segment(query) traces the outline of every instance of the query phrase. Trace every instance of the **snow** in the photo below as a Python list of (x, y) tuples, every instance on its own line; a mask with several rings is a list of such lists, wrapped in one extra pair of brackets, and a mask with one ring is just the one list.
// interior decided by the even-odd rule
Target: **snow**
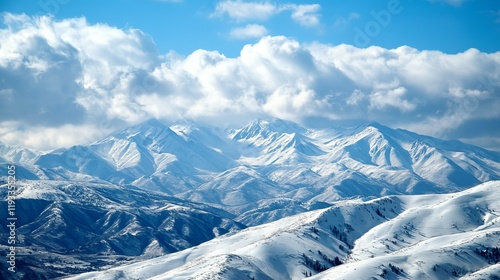
[(28, 149), (21, 147), (8, 145), (0, 142), (0, 156), (4, 159), (14, 163), (32, 163), (37, 157), (43, 153), (44, 152), (33, 150)]
[[(471, 239), (480, 240), (485, 244), (495, 239), (499, 220), (498, 196), (494, 192), (500, 178), (500, 154), (455, 141), (445, 141), (373, 123), (346, 125), (333, 122), (327, 128), (310, 128), (279, 119), (255, 120), (241, 129), (225, 130), (189, 121), (180, 121), (170, 126), (154, 119), (123, 130), (91, 144), (43, 153), (0, 144), (0, 161), (15, 160), (21, 179), (39, 179), (19, 182), (20, 198), (49, 201), (54, 214), (45, 220), (52, 226), (71, 227), (65, 215), (76, 205), (85, 212), (96, 207), (104, 213), (100, 223), (116, 235), (116, 242), (125, 242), (141, 236), (141, 219), (137, 220), (137, 211), (153, 215), (154, 211), (170, 211), (176, 214), (162, 219), (161, 228), (173, 233), (171, 243), (179, 249), (191, 246), (185, 236), (198, 236), (194, 230), (205, 208), (226, 218), (215, 223), (224, 228), (235, 220), (256, 227), (209, 241), (188, 251), (160, 257), (158, 266), (146, 262), (140, 265), (155, 266), (151, 273), (135, 267), (118, 268), (107, 273), (112, 277), (146, 274), (164, 279), (176, 279), (182, 275), (210, 279), (250, 276), (259, 279), (302, 279), (311, 269), (308, 260), (317, 260), (326, 266), (336, 257), (349, 263), (330, 270), (347, 275), (364, 276), (358, 271), (368, 271), (377, 275), (395, 273), (389, 263), (401, 268), (411, 277), (434, 277), (454, 274), (489, 273), (484, 260), (474, 254)], [(160, 241), (149, 237), (140, 244), (129, 244), (132, 249), (151, 257), (165, 253)], [(472, 266), (450, 259), (448, 255), (461, 250), (474, 257), (462, 257), (477, 265)], [(217, 227), (202, 230), (206, 236), (217, 236), (224, 231)], [(109, 243), (99, 243), (98, 248), (111, 248)], [(71, 203), (71, 208), (59, 207)], [(478, 187), (470, 188), (484, 182), (489, 182)], [(130, 226), (122, 226), (125, 220)]]
[[(500, 181), (489, 182), (459, 193), (412, 196), (392, 196), (363, 201), (359, 199), (337, 202), (329, 208), (307, 212), (219, 237), (183, 251), (128, 265), (113, 268), (106, 271), (82, 274), (68, 279), (114, 279), (119, 276), (129, 279), (242, 279), (254, 277), (258, 279), (303, 279), (310, 270), (314, 276), (307, 279), (364, 279), (379, 278), (439, 279), (463, 276), (467, 279), (478, 279), (499, 274), (498, 265), (492, 264), (474, 251), (478, 249), (496, 247), (500, 244), (500, 225), (494, 222), (500, 215)], [(319, 273), (306, 265), (303, 256), (327, 265), (323, 256), (330, 258), (338, 257), (345, 263)], [(332, 228), (346, 235), (342, 238), (332, 232)]]
[[(116, 133), (87, 146), (77, 146), (31, 157), (17, 164), (28, 171), (27, 178), (105, 182), (122, 185), (131, 185), (148, 190), (159, 191), (204, 203), (216, 203), (223, 207), (227, 204), (231, 206), (261, 199), (278, 198), (296, 199), (300, 201), (319, 200), (330, 202), (356, 195), (373, 196), (400, 194), (442, 193), (462, 190), (482, 182), (500, 179), (500, 154), (457, 142), (444, 141), (402, 130), (395, 130), (376, 123), (344, 125), (333, 122), (329, 128), (305, 128), (295, 123), (278, 119), (257, 120), (242, 128), (228, 131), (189, 121), (180, 121), (170, 126), (155, 120), (150, 120)], [(244, 189), (248, 187), (248, 180), (243, 178), (240, 182), (230, 181), (236, 193), (239, 187), (241, 194), (230, 197), (217, 187), (238, 174), (238, 167), (245, 167), (259, 190), (265, 186), (272, 190), (266, 197), (245, 194)], [(7, 156), (21, 149), (2, 146)], [(206, 193), (207, 189), (213, 190), (220, 199), (209, 198)]]

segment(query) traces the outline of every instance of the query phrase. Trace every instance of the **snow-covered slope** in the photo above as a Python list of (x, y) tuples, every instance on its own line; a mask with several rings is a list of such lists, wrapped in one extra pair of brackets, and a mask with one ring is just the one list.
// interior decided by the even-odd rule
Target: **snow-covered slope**
[[(364, 185), (372, 186), (373, 190), (369, 194), (382, 194), (447, 192), (463, 189), (485, 181), (500, 179), (500, 154), (455, 141), (445, 141), (401, 130), (396, 130), (374, 123), (352, 126), (333, 126), (323, 129), (306, 129), (292, 122), (276, 119), (266, 120), (258, 120), (240, 129), (229, 132), (188, 121), (181, 121), (169, 127), (159, 121), (151, 120), (116, 133), (88, 146), (80, 146), (59, 150), (39, 156), (35, 162), (49, 178), (103, 180), (119, 184), (131, 184), (142, 188), (158, 190), (173, 194), (194, 190), (238, 166), (248, 166), (264, 177), (282, 186), (288, 185), (298, 189), (303, 185), (317, 187), (312, 197), (322, 194), (320, 190), (330, 186), (336, 187), (349, 186), (351, 181), (365, 180)], [(33, 163), (33, 156), (8, 151), (8, 156), (27, 160), (19, 163)], [(348, 192), (340, 190), (336, 193), (341, 197), (352, 196)]]
[(367, 123), (356, 125), (343, 125), (333, 122), (328, 128), (305, 128), (295, 123), (279, 119), (255, 120), (241, 129), (224, 130), (188, 121), (180, 121), (169, 126), (157, 120), (150, 120), (111, 135), (90, 145), (73, 147), (35, 156), (12, 148), (5, 150), (7, 156), (21, 159), (18, 163), (20, 170), (26, 170), (26, 179), (74, 180), (100, 183), (107, 182), (123, 186), (133, 186), (148, 190), (158, 191), (178, 197), (223, 208), (242, 217), (237, 218), (251, 225), (273, 220), (283, 217), (288, 213), (296, 213), (308, 207), (296, 207), (291, 211), (276, 209), (272, 215), (247, 215), (246, 211), (272, 204), (272, 200), (289, 201), (288, 205), (312, 204), (318, 202), (332, 203), (341, 199), (360, 196), (365, 197), (398, 194), (444, 193), (462, 190), (480, 183), (500, 179), (500, 154), (455, 141), (444, 141), (403, 130), (395, 130), (376, 123)]
[[(225, 233), (239, 230), (246, 227), (232, 220), (233, 216), (225, 211), (202, 204), (189, 202), (158, 193), (148, 192), (132, 187), (120, 187), (115, 185), (79, 182), (36, 180), (38, 181), (17, 181), (16, 186), (18, 193), (15, 198), (17, 219), (16, 224), (17, 228), (16, 235), (19, 241), (16, 245), (24, 256), (22, 259), (30, 269), (36, 269), (43, 275), (52, 277), (78, 271), (94, 270), (111, 263), (116, 263), (117, 259), (130, 259), (139, 256), (149, 258), (191, 247)], [(5, 182), (0, 182), (0, 196), (7, 197), (7, 190)], [(7, 240), (9, 233), (3, 226), (0, 230), (0, 240)], [(0, 211), (0, 218), (7, 221), (7, 211)], [(0, 207), (7, 210), (7, 201), (0, 201)], [(4, 250), (6, 244), (1, 243), (0, 248)]]
[[(280, 174), (291, 166), (311, 169), (310, 176), (305, 177), (306, 182), (312, 180), (322, 186), (328, 185), (341, 186), (345, 180), (358, 177), (365, 177), (375, 185), (381, 187), (387, 193), (424, 193), (450, 191), (450, 187), (456, 190), (482, 182), (499, 178), (500, 167), (499, 163), (500, 157), (498, 153), (488, 151), (458, 142), (443, 141), (402, 130), (394, 130), (375, 123), (365, 125), (332, 129), (302, 131), (298, 129), (291, 136), (301, 139), (299, 149), (288, 142), (285, 136), (271, 136), (261, 139), (265, 132), (251, 138), (237, 141), (253, 147), (256, 142), (263, 152), (257, 156), (242, 159), (246, 162), (266, 166), (265, 174), (277, 180), (284, 179)], [(281, 159), (275, 168), (268, 167), (273, 163), (269, 158), (277, 158)], [(296, 149), (280, 149), (275, 147), (289, 147), (290, 145)], [(307, 160), (292, 160), (302, 158), (307, 154)], [(274, 132), (270, 135), (275, 135), (280, 132)], [(301, 183), (296, 179), (295, 184)], [(335, 179), (331, 180), (333, 174)]]
[(11, 162), (23, 162), (28, 163), (33, 161), (37, 156), (41, 154), (39, 151), (32, 150), (20, 147), (12, 146), (0, 142), (0, 154), (2, 158)]
[(394, 277), (416, 279), (445, 279), (469, 275), (484, 270), (491, 270), (484, 279), (495, 276), (500, 278), (500, 270), (490, 266), (500, 261), (500, 251), (496, 254), (491, 252), (500, 249), (500, 199), (499, 195), (500, 181), (487, 183), (460, 193), (440, 196), (432, 195), (416, 197), (401, 197), (406, 210), (393, 219), (373, 228), (356, 241), (354, 248), (349, 256), (349, 264), (331, 269), (312, 279), (366, 279), (368, 275), (376, 276), (380, 279)]
[(223, 171), (227, 168), (233, 166), (232, 160), (220, 152), (206, 146), (202, 143), (179, 135), (160, 122), (153, 119), (139, 125), (128, 128), (85, 147), (75, 147), (43, 155), (35, 162), (42, 167), (46, 174), (63, 174), (60, 178), (53, 175), (48, 178), (81, 179), (88, 175), (92, 177), (87, 180), (102, 180), (118, 184), (132, 184), (148, 190), (160, 190), (167, 193), (176, 193), (188, 190), (204, 182), (203, 177), (209, 174)]
[[(376, 123), (336, 126), (324, 129), (306, 129), (294, 123), (278, 119), (258, 120), (239, 130), (235, 130), (229, 135), (239, 153), (239, 158), (234, 160), (241, 165), (256, 171), (258, 175), (252, 175), (251, 183), (255, 186), (255, 193), (245, 196), (248, 180), (241, 176), (241, 169), (235, 168), (226, 171), (196, 189), (178, 196), (201, 202), (216, 203), (237, 214), (242, 215), (239, 219), (253, 225), (261, 223), (262, 219), (251, 220), (242, 209), (258, 209), (270, 198), (291, 199), (295, 204), (321, 202), (331, 203), (340, 199), (359, 196), (365, 197), (398, 194), (442, 193), (462, 190), (485, 181), (500, 179), (500, 154), (454, 141), (444, 141), (402, 130), (394, 130)], [(243, 180), (231, 180), (231, 193), (237, 192), (240, 197), (232, 196), (231, 207), (227, 207), (226, 201), (213, 201), (207, 197), (207, 186), (220, 186), (225, 186), (226, 178), (239, 178)], [(229, 193), (210, 187), (210, 197), (226, 197)], [(254, 203), (244, 204), (255, 199), (265, 185), (269, 190), (269, 194)], [(282, 215), (268, 215), (270, 222), (290, 212), (282, 211)]]
[(272, 197), (278, 197), (287, 191), (274, 182), (262, 176), (255, 170), (245, 166), (240, 166), (233, 169), (228, 170), (216, 176), (208, 182), (198, 187), (196, 191), (183, 194), (187, 199), (226, 206), (233, 206), (244, 205)]
[(37, 179), (41, 176), (43, 176), (43, 173), (39, 172), (39, 168), (34, 165), (34, 163), (38, 156), (43, 153), (37, 151), (15, 146), (8, 145), (0, 142), (0, 174), (4, 174), (4, 177), (8, 172), (8, 165), (12, 164), (16, 164), (16, 171), (17, 175), (27, 179)]
[(307, 130), (294, 123), (278, 119), (273, 119), (269, 121), (259, 119), (234, 133), (232, 140), (245, 148), (241, 149), (241, 162), (256, 165), (287, 164), (304, 163), (311, 162), (309, 160), (325, 153), (314, 144), (310, 138), (306, 136)]
[(302, 279), (309, 276), (318, 279), (450, 279), (461, 277), (468, 279), (492, 279), (499, 277), (500, 245), (500, 181), (493, 181), (458, 193), (408, 196), (390, 196), (367, 201), (361, 199), (336, 202), (329, 208), (307, 212), (219, 237), (186, 250), (134, 264), (116, 267), (109, 270), (78, 275), (69, 279), (248, 279)]
[[(348, 261), (337, 274), (356, 278), (363, 269), (387, 277), (396, 277), (396, 273), (408, 277), (437, 277), (456, 274), (474, 278), (495, 271), (495, 266), (488, 267), (483, 259), (490, 256), (497, 238), (498, 197), (493, 190), (499, 186), (497, 181), (467, 190), (477, 184), (500, 179), (500, 154), (456, 141), (445, 141), (373, 123), (346, 125), (334, 123), (325, 128), (308, 128), (289, 121), (270, 119), (255, 121), (240, 129), (223, 130), (189, 121), (181, 121), (168, 125), (154, 119), (122, 130), (94, 143), (42, 153), (0, 144), (0, 169), (5, 175), (8, 162), (15, 163), (21, 193), (18, 198), (20, 213), (26, 213), (20, 220), (19, 235), (22, 241), (21, 251), (35, 264), (32, 268), (41, 272), (44, 259), (55, 259), (60, 262), (46, 269), (55, 276), (58, 270), (75, 273), (122, 262), (116, 258), (136, 256), (150, 257), (189, 248), (185, 251), (169, 255), (143, 265), (153, 268), (148, 273), (136, 266), (123, 268), (123, 273), (142, 277), (144, 273), (161, 274), (166, 279), (187, 275), (214, 280), (221, 275), (232, 280), (249, 274), (257, 279), (296, 279), (314, 274), (328, 280), (332, 276), (319, 271)], [(256, 227), (209, 241), (217, 236), (246, 226)], [(108, 275), (119, 277), (121, 272), (112, 269)], [(430, 194), (422, 196), (403, 196), (407, 194)], [(457, 262), (455, 253), (466, 262)], [(6, 197), (4, 183), (0, 195)], [(481, 246), (469, 240), (481, 240)], [(475, 257), (461, 256), (460, 251)]]

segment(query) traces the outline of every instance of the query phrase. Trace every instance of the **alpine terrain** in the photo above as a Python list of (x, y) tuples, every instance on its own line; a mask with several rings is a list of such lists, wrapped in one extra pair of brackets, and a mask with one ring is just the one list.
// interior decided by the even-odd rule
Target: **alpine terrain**
[(492, 181), (459, 193), (426, 195), (391, 196), (365, 201), (357, 199), (338, 202), (327, 208), (304, 213), (216, 238), (200, 245), (172, 254), (150, 260), (97, 272), (80, 275), (69, 279), (302, 279), (309, 276), (315, 276), (309, 279), (407, 279), (497, 279), (500, 275), (500, 181)]
[[(255, 121), (243, 127), (223, 129), (187, 120), (167, 124), (154, 119), (122, 130), (93, 143), (50, 151), (37, 151), (0, 144), (0, 172), (6, 176), (8, 163), (16, 166), (16, 187), (18, 274), (29, 279), (72, 277), (79, 279), (273, 279), (368, 279), (419, 278), (446, 279), (450, 278), (481, 279), (500, 277), (499, 257), (500, 233), (498, 226), (500, 211), (500, 153), (455, 141), (447, 141), (373, 123), (335, 123), (313, 128), (275, 118)], [(0, 227), (0, 249), (7, 255), (9, 228)], [(7, 177), (1, 177), (2, 208), (7, 209)], [(6, 222), (7, 212), (0, 211), (1, 218)]]

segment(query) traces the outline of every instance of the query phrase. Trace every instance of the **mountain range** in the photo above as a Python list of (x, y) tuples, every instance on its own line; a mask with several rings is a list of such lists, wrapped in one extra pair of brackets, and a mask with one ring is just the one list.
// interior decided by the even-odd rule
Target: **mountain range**
[[(19, 220), (18, 236), (20, 249), (25, 257), (21, 269), (23, 276), (44, 275), (50, 278), (106, 268), (166, 255), (150, 261), (162, 266), (160, 280), (183, 275), (197, 279), (239, 279), (243, 275), (260, 279), (295, 279), (315, 275), (328, 278), (326, 268), (350, 278), (366, 266), (366, 275), (418, 277), (425, 274), (437, 279), (439, 275), (470, 275), (487, 268), (484, 261), (460, 271), (461, 263), (450, 262), (451, 266), (435, 261), (434, 274), (424, 267), (420, 275), (412, 267), (420, 265), (417, 258), (411, 267), (405, 264), (412, 253), (423, 257), (464, 251), (474, 256), (470, 261), (481, 260), (481, 252), (495, 248), (495, 223), (499, 209), (494, 192), (500, 178), (500, 153), (455, 141), (447, 141), (373, 123), (346, 124), (333, 122), (323, 128), (311, 128), (280, 119), (260, 119), (240, 128), (223, 129), (185, 120), (168, 125), (157, 120), (152, 120), (121, 130), (93, 143), (43, 152), (0, 144), (0, 173), (7, 174), (7, 162), (16, 164), (19, 213), (23, 213)], [(456, 223), (433, 235), (423, 227), (439, 218), (439, 214)], [(466, 243), (486, 220), (494, 222), (476, 237), (484, 241), (483, 247)], [(109, 271), (114, 278), (123, 271), (127, 275), (143, 275), (132, 264), (130, 268)], [(481, 201), (476, 207), (452, 198), (459, 196)], [(6, 250), (7, 228), (1, 228), (0, 250)], [(5, 179), (0, 189), (2, 197), (6, 197)], [(420, 247), (421, 242), (429, 242), (433, 246)], [(456, 203), (441, 207), (448, 199)], [(444, 248), (439, 254), (431, 247)], [(459, 225), (461, 220), (467, 221), (463, 228)], [(417, 217), (411, 213), (428, 213)], [(221, 250), (215, 244), (224, 244)]]
[(67, 279), (196, 279), (200, 280), (225, 279), (301, 279), (312, 276), (307, 279), (454, 279), (465, 276), (461, 279), (498, 279), (500, 275), (500, 181), (493, 181), (461, 192), (449, 194), (391, 196), (365, 201), (357, 199), (338, 202), (327, 208), (308, 212), (222, 236), (194, 247), (172, 254), (128, 265), (120, 266), (108, 270), (84, 274)]
[[(21, 257), (24, 273), (36, 272), (50, 279), (67, 274), (81, 272), (100, 268), (104, 266), (137, 259), (136, 257), (148, 258), (174, 252), (197, 245), (220, 235), (245, 228), (243, 224), (233, 221), (234, 216), (222, 210), (199, 203), (190, 202), (159, 193), (152, 193), (132, 187), (123, 187), (110, 184), (102, 184), (85, 182), (44, 180), (23, 180), (16, 183), (18, 193), (15, 200), (16, 222), (17, 226), (16, 233), (18, 253)], [(9, 234), (8, 228), (1, 227), (0, 233), (4, 241)], [(0, 218), (7, 221), (8, 211), (0, 211)], [(7, 197), (7, 188), (1, 187), (0, 192), (1, 197)], [(0, 250), (6, 252), (9, 246), (5, 243), (0, 244)], [(7, 201), (0, 201), (0, 208), (7, 209)], [(0, 182), (3, 187), (7, 182)], [(7, 269), (1, 270), (8, 273)]]
[(42, 153), (19, 148), (2, 147), (3, 159), (15, 162), (28, 179), (82, 181), (135, 187), (150, 191), (157, 191), (170, 195), (223, 208), (236, 215), (250, 225), (260, 224), (244, 214), (250, 209), (260, 209), (278, 200), (291, 202), (282, 205), (304, 208), (300, 203), (332, 202), (349, 197), (407, 194), (444, 193), (462, 190), (487, 181), (500, 179), (500, 154), (456, 141), (445, 141), (399, 129), (392, 129), (376, 123), (349, 125), (336, 124), (320, 129), (305, 128), (295, 123), (279, 119), (259, 120), (239, 129), (225, 130), (188, 121), (181, 121), (168, 126), (158, 120), (150, 120), (111, 135), (89, 145), (84, 145)]

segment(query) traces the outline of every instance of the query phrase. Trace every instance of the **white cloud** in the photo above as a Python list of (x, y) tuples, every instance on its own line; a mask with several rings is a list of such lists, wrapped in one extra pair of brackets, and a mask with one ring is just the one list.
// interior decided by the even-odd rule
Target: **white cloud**
[(468, 0), (426, 0), (430, 2), (444, 3), (455, 6), (460, 6)]
[(315, 91), (299, 83), (298, 85), (284, 85), (279, 87), (268, 97), (263, 105), (263, 110), (274, 116), (281, 118), (298, 121), (305, 116), (314, 116), (319, 111), (325, 111), (326, 102), (318, 99)]
[[(244, 46), (238, 57), (229, 58), (216, 51), (198, 50), (186, 57), (170, 54), (166, 56), (159, 56), (153, 41), (139, 30), (122, 30), (105, 25), (93, 25), (80, 18), (57, 21), (50, 17), (32, 18), (7, 14), (4, 18), (5, 29), (0, 29), (0, 141), (47, 149), (95, 140), (115, 129), (153, 117), (170, 120), (189, 118), (221, 125), (246, 122), (258, 117), (273, 116), (300, 121), (312, 116), (335, 119), (366, 119), (440, 136), (453, 135), (457, 138), (471, 138), (463, 127), (485, 119), (490, 126), (500, 120), (500, 96), (500, 52), (488, 54), (473, 49), (457, 54), (446, 54), (435, 51), (421, 51), (408, 47), (389, 49), (377, 47), (361, 48), (345, 45), (304, 44), (285, 37), (264, 36), (257, 43)], [(474, 135), (484, 143), (497, 143), (487, 140), (488, 134)]]
[(212, 16), (221, 16), (226, 15), (233, 19), (240, 21), (253, 20), (266, 20), (278, 13), (279, 13), (279, 9), (274, 5), (268, 2), (246, 2), (239, 0), (226, 0), (218, 3)]
[(404, 112), (411, 111), (415, 109), (416, 105), (407, 100), (403, 99), (407, 91), (404, 87), (397, 87), (397, 88), (385, 90), (380, 90), (373, 92), (370, 98), (370, 108), (383, 109), (389, 106), (396, 108)]
[(292, 16), (291, 14), (292, 19), (302, 25), (307, 26), (317, 26), (320, 22), (320, 16), (317, 12), (320, 10), (321, 6), (318, 4), (300, 5), (290, 4), (284, 6), (283, 9), (290, 9), (292, 12)]
[(347, 16), (349, 17), (346, 18), (342, 17), (338, 17), (335, 22), (334, 25), (336, 27), (344, 27), (348, 25), (349, 23), (350, 22), (360, 18), (360, 16), (358, 13), (352, 12)]
[(29, 127), (19, 122), (0, 122), (0, 135), (2, 135), (1, 140), (12, 145), (35, 148), (42, 151), (62, 147), (67, 147), (81, 143), (88, 143), (93, 141), (98, 138), (113, 132), (113, 129), (106, 129), (90, 124), (67, 124), (56, 127), (41, 127), (35, 126)]
[(291, 11), (291, 19), (300, 24), (300, 25), (312, 27), (313, 26), (317, 26), (320, 22), (320, 15), (318, 12), (322, 7), (318, 4), (310, 4), (304, 5), (290, 4), (276, 5), (269, 2), (248, 2), (240, 0), (226, 0), (218, 3), (212, 15), (214, 17), (219, 17), (226, 16), (239, 22), (254, 20), (263, 21), (267, 20), (276, 15), (286, 11)]
[(267, 30), (264, 26), (256, 24), (248, 24), (247, 26), (232, 29), (229, 35), (233, 38), (238, 39), (256, 38), (260, 38), (266, 35), (267, 35), (268, 31)]
[(362, 101), (366, 99), (366, 95), (361, 91), (359, 89), (355, 89), (350, 96), (346, 98), (346, 104), (348, 105), (355, 106), (360, 105)]

